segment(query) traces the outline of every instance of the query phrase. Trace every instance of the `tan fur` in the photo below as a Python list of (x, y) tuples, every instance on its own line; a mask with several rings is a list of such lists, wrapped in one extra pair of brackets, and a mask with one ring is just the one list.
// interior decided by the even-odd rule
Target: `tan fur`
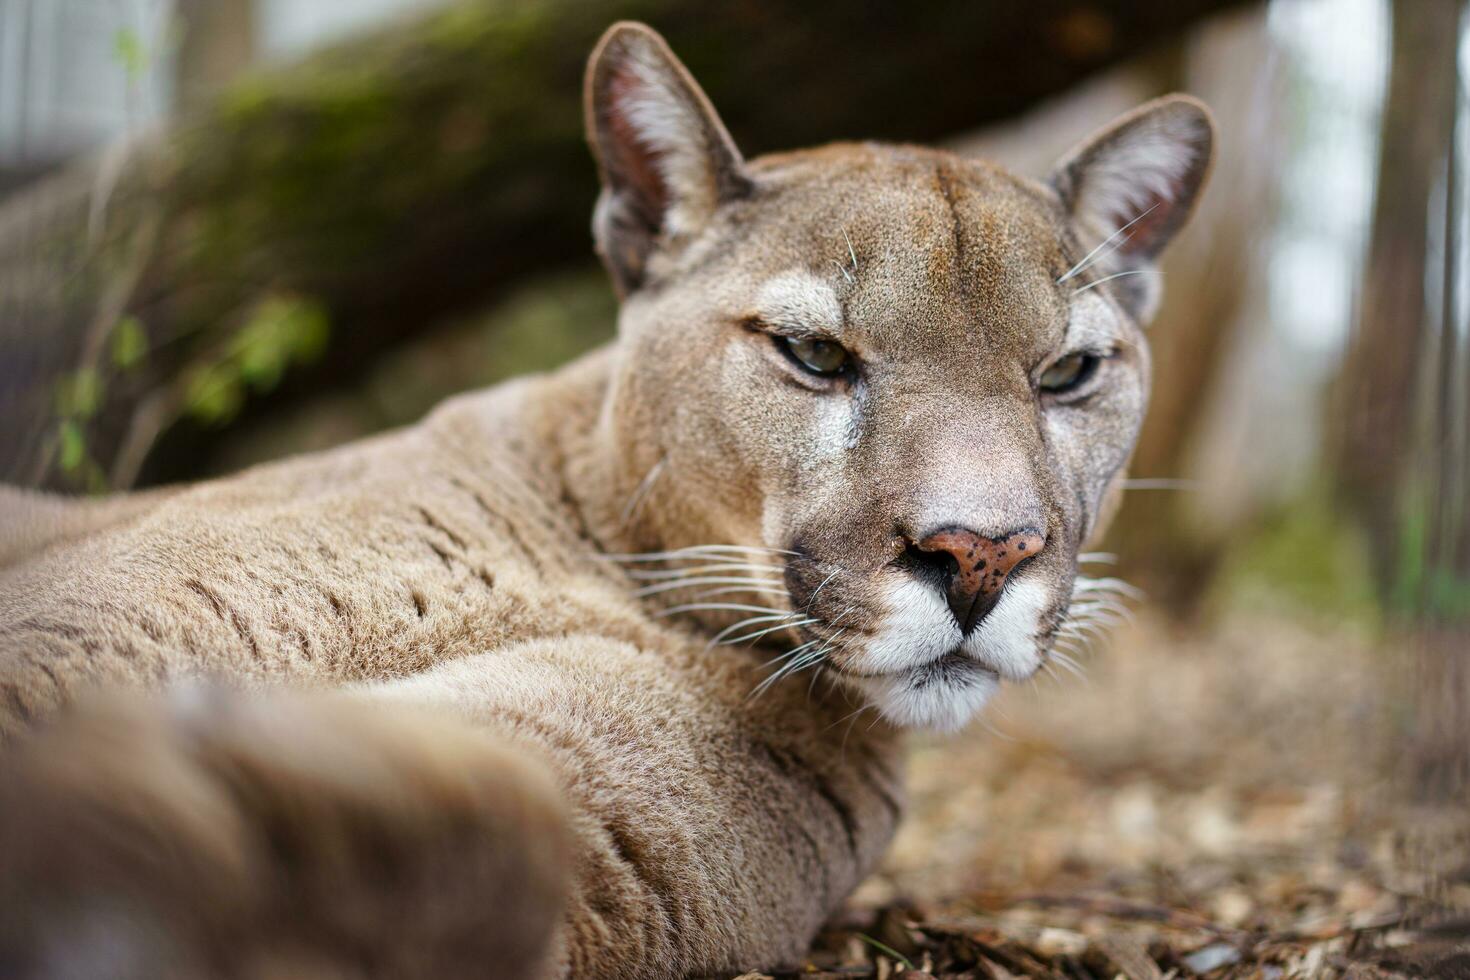
[[(609, 31), (589, 71), (589, 127), (606, 185), (597, 220), (599, 246), (624, 297), (619, 342), (558, 372), (449, 401), (419, 425), (339, 449), (144, 498), (73, 507), (29, 494), (0, 495), (0, 731), (16, 742), (0, 787), (0, 860), (16, 870), (0, 891), (0, 960), (27, 976), (87, 975), (88, 963), (133, 963), (136, 976), (683, 976), (791, 961), (880, 856), (900, 815), (900, 725), (957, 726), (1001, 677), (1023, 676), (1042, 662), (1073, 601), (1077, 553), (1118, 484), (1147, 399), (1142, 294), (1082, 285), (1149, 259), (1187, 213), (1208, 159), (1208, 121), (1191, 102), (1162, 102), (1138, 118), (1185, 146), (1150, 185), (1170, 199), (1147, 235), (1069, 283), (1065, 274), (1117, 221), (1084, 188), (1127, 186), (1116, 173), (1088, 181), (1075, 160), (1138, 160), (1126, 128), (1104, 133), (1045, 186), (949, 154), (909, 147), (843, 145), (743, 162), (698, 89), (651, 31), (627, 24)], [(939, 660), (952, 640), (942, 596), (899, 560), (925, 528), (960, 524), (990, 534), (1024, 522), (1048, 541), (965, 644)], [(1096, 334), (1117, 347), (1085, 409), (1040, 402), (1028, 379), (1078, 339)], [(844, 389), (811, 379), (783, 358), (768, 332), (811, 329), (837, 337), (866, 372)], [(793, 613), (749, 649), (711, 642), (749, 612), (679, 608), (704, 590), (739, 590), (706, 599)], [(791, 675), (753, 699), (768, 658), (803, 641), (819, 654), (825, 676)], [(117, 695), (54, 726), (36, 723), (97, 689), (174, 690), (163, 703)], [(709, 544), (766, 550), (687, 553), (659, 563), (627, 557)], [(707, 563), (706, 582), (636, 575)], [(199, 676), (269, 693), (231, 693)]]

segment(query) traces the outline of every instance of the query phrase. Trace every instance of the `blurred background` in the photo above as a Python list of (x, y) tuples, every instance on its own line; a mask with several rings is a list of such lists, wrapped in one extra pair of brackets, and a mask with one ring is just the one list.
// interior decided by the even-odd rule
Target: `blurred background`
[[(1197, 915), (1214, 929), (1289, 938), (1190, 962), (1223, 934), (1177, 923), (1136, 939), (1162, 970), (1346, 971), (1344, 956), (1387, 970), (1462, 956), (1470, 906), (1470, 376), (1470, 136), (1466, 0), (940, 0), (919, 4), (658, 0), (0, 0), (0, 480), (87, 494), (214, 475), (412, 421), (449, 393), (559, 364), (611, 337), (616, 304), (591, 252), (589, 218), (596, 177), (580, 135), (580, 70), (593, 41), (612, 20), (633, 16), (659, 27), (705, 86), (746, 155), (845, 137), (939, 142), (1040, 176), (1073, 141), (1140, 101), (1171, 90), (1192, 91), (1215, 108), (1222, 136), (1212, 187), (1165, 264), (1166, 306), (1153, 328), (1156, 391), (1124, 508), (1093, 574), (1120, 575), (1143, 591), (1135, 618), (1083, 659), (1083, 678), (1011, 693), (988, 729), (921, 749), (915, 765), (917, 811), (886, 870), (859, 896), (865, 930), (885, 928), (889, 950), (925, 949), (913, 921), (982, 923), (1046, 968), (1091, 955), (1099, 910), (1053, 899), (1106, 892)], [(884, 954), (838, 942), (831, 955), (880, 969)]]

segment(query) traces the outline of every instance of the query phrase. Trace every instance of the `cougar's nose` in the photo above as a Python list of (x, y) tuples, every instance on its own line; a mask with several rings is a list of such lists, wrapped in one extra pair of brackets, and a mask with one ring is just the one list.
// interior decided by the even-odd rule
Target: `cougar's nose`
[(1034, 528), (1019, 529), (999, 538), (991, 538), (963, 528), (950, 528), (933, 533), (914, 543), (908, 550), (921, 566), (942, 573), (950, 609), (963, 634), (968, 635), (998, 601), (1008, 576), (1021, 562), (1040, 553), (1045, 545), (1045, 535)]

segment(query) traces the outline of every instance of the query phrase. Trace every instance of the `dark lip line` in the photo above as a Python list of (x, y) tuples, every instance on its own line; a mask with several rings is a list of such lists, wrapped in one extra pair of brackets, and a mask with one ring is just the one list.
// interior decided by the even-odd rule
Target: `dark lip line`
[(838, 664), (828, 664), (829, 669), (847, 676), (866, 679), (899, 678), (925, 668), (932, 667), (947, 660), (959, 663), (992, 676), (999, 680), (1003, 679), (999, 671), (973, 658), (954, 651), (950, 651), (927, 662), (893, 671), (881, 672), (861, 672)]

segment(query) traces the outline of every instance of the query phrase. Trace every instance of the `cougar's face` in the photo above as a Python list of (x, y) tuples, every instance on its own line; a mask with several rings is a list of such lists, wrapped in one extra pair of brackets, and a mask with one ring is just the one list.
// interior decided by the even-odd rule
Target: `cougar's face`
[[(1155, 299), (1144, 265), (1180, 221), (1207, 159), (1208, 123), (1191, 102), (1129, 145), (1115, 131), (1086, 146), (1047, 186), (1019, 179), (983, 163), (909, 147), (844, 145), (742, 163), (712, 116), (695, 114), (688, 126), (710, 174), (682, 169), (673, 150), (649, 163), (659, 183), (652, 202), (618, 197), (617, 93), (638, 92), (623, 114), (663, 128), (634, 142), (634, 150), (674, 143), (673, 113), (655, 114), (637, 100), (660, 96), (707, 113), (700, 96), (680, 103), (681, 72), (663, 77), (640, 36), (629, 43), (632, 79), (607, 81), (611, 108), (598, 104), (598, 61), (590, 84), (594, 131), (601, 120), (613, 146), (595, 140), (608, 184), (599, 215), (599, 243), (624, 292), (622, 359), (610, 404), (612, 424), (630, 464), (654, 478), (646, 511), (663, 549), (720, 543), (746, 549), (712, 559), (728, 605), (778, 610), (748, 627), (789, 641), (788, 667), (822, 665), (898, 724), (942, 728), (963, 725), (1003, 680), (1027, 679), (1043, 665), (1072, 604), (1079, 548), (1100, 529), (1138, 434), (1147, 398), (1148, 354), (1139, 323)], [(639, 211), (666, 215), (632, 251), (624, 250)]]

